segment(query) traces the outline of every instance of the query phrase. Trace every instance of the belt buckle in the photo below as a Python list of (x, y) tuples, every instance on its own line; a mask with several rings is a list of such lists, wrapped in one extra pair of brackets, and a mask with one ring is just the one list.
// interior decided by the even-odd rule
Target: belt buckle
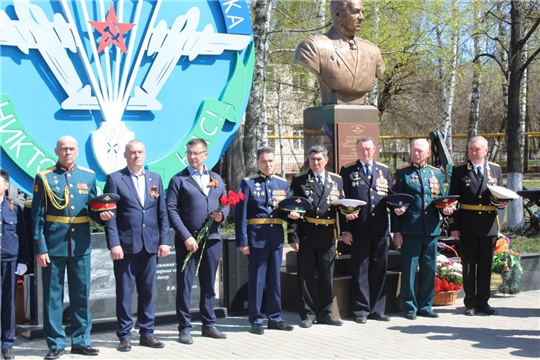
[(75, 221), (75, 217), (70, 217), (68, 221), (69, 221), (69, 224), (73, 224)]

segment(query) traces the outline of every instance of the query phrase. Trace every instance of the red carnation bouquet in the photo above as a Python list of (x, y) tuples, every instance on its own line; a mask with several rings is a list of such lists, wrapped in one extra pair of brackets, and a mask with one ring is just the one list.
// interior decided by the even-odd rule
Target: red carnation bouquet
[[(241, 201), (244, 200), (245, 197), (242, 191), (235, 192), (231, 190), (229, 190), (226, 196), (222, 196), (220, 199), (220, 204), (215, 212), (221, 211), (224, 207), (229, 206), (232, 208)], [(196, 243), (199, 245), (204, 239), (204, 242), (201, 251), (201, 256), (197, 265), (196, 275), (198, 273), (202, 257), (204, 253), (205, 245), (209, 235), (209, 231), (214, 219), (209, 217), (203, 226), (199, 231), (195, 233)], [(190, 251), (186, 256), (181, 271), (183, 272), (185, 268), (187, 263), (192, 256), (194, 251)]]

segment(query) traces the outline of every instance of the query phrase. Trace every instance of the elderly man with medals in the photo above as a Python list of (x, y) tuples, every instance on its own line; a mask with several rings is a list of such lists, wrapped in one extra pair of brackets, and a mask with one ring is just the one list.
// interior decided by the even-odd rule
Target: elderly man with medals
[[(393, 181), (393, 188), (395, 192), (408, 194), (414, 197), (406, 210), (402, 208), (395, 208), (391, 218), (391, 228), (394, 233), (394, 240), (397, 245), (401, 245), (402, 263), (401, 296), (407, 319), (414, 320), (419, 316), (435, 318), (439, 315), (433, 311), (433, 304), (437, 248), (438, 237), (440, 233), (440, 217), (439, 210), (436, 206), (436, 201), (444, 192), (442, 174), (440, 170), (427, 164), (428, 159), (431, 153), (428, 141), (424, 139), (416, 139), (411, 146), (411, 154), (412, 163), (396, 171)], [(442, 211), (444, 215), (450, 215), (453, 211), (453, 207), (445, 207)], [(415, 286), (416, 276), (418, 276), (418, 293), (415, 292)]]

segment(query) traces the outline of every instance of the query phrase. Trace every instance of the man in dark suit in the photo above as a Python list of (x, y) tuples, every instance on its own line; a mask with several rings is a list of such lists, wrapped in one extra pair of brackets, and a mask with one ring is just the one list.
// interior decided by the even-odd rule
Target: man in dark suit
[[(320, 145), (315, 145), (310, 148), (308, 155), (310, 170), (294, 177), (291, 184), (291, 195), (307, 198), (313, 205), (312, 209), (306, 211), (300, 219), (290, 223), (288, 227), (288, 241), (297, 253), (298, 277), (298, 290), (300, 295), (301, 305), (300, 315), (301, 321), (300, 327), (306, 328), (311, 327), (315, 320), (320, 324), (342, 326), (342, 321), (335, 318), (332, 313), (333, 301), (333, 285), (332, 281), (336, 250), (334, 241), (337, 235), (336, 224), (336, 208), (331, 202), (343, 196), (341, 176), (326, 171), (325, 167), (328, 161), (328, 153), (326, 148)], [(314, 305), (314, 298), (313, 285), (315, 270), (317, 270), (318, 284), (318, 309)]]
[(268, 329), (292, 331), (293, 327), (285, 323), (281, 317), (281, 278), (280, 273), (284, 241), (283, 216), (287, 216), (277, 206), (279, 202), (288, 196), (288, 184), (286, 180), (273, 174), (275, 165), (274, 158), (274, 150), (268, 146), (263, 146), (257, 150), (257, 164), (259, 169), (258, 174), (245, 178), (241, 181), (240, 188), (246, 198), (235, 207), (235, 219), (236, 245), (243, 254), (248, 255), (248, 306), (249, 320), (252, 326), (250, 332), (259, 335), (265, 334), (262, 324), (263, 318), (261, 311), (264, 290), (266, 290), (266, 302), (265, 309), (268, 320)]
[(359, 159), (355, 162), (345, 164), (339, 172), (343, 179), (345, 197), (365, 201), (366, 205), (362, 208), (358, 214), (348, 214), (345, 221), (340, 222), (344, 243), (351, 245), (351, 262), (352, 282), (351, 286), (352, 308), (356, 323), (365, 324), (368, 317), (380, 321), (390, 321), (389, 317), (384, 315), (386, 302), (385, 289), (388, 249), (388, 214), (384, 198), (392, 189), (390, 172), (387, 166), (372, 159), (376, 149), (373, 138), (369, 136), (362, 136), (357, 141), (356, 148)]
[(487, 186), (492, 185), (502, 186), (503, 182), (501, 169), (498, 164), (486, 161), (486, 156), (488, 152), (488, 143), (486, 139), (480, 136), (474, 136), (469, 141), (468, 148), (469, 162), (454, 167), (452, 174), (449, 191), (449, 195), (459, 195), (459, 209), (450, 219), (450, 229), (453, 237), (460, 241), (460, 252), (463, 268), (463, 275), (465, 296), (464, 303), (466, 308), (465, 315), (474, 316), (477, 311), (490, 315), (498, 315), (497, 311), (489, 306), (491, 272), (493, 253), (498, 231), (497, 209), (504, 209), (508, 203), (504, 202), (497, 207), (490, 203), (490, 192)]
[(145, 146), (139, 140), (131, 140), (126, 144), (124, 155), (127, 161), (127, 167), (108, 175), (103, 193), (114, 193), (119, 195), (120, 199), (116, 204), (116, 210), (110, 212), (115, 214), (106, 224), (105, 232), (110, 254), (113, 260), (116, 285), (116, 310), (118, 325), (116, 333), (120, 341), (118, 350), (124, 352), (131, 350), (131, 331), (133, 327), (132, 312), (132, 297), (136, 284), (138, 297), (137, 317), (140, 330), (140, 345), (155, 348), (163, 348), (165, 344), (154, 338), (154, 295), (158, 258), (168, 256), (170, 248), (169, 224), (161, 178), (159, 174), (143, 169), (146, 157)]
[[(71, 327), (71, 354), (77, 354), (94, 356), (99, 354), (99, 350), (91, 346), (90, 335), (92, 324), (89, 302), (90, 294), (91, 242), (89, 218), (96, 213), (91, 211), (85, 203), (97, 195), (96, 178), (93, 171), (74, 164), (78, 154), (77, 140), (70, 136), (65, 136), (58, 139), (55, 150), (58, 160), (56, 165), (42, 171), (35, 176), (32, 204), (32, 226), (36, 263), (42, 267), (43, 297), (43, 329), (49, 350), (44, 359), (57, 359), (65, 353), (66, 335), (62, 322), (63, 308), (64, 278), (66, 271), (69, 284)], [(110, 220), (110, 214), (102, 211), (98, 217), (103, 221)]]
[[(188, 167), (171, 178), (168, 188), (166, 200), (170, 223), (176, 233), (175, 237), (177, 268), (177, 286), (176, 309), (179, 326), (179, 342), (192, 345), (190, 309), (191, 290), (199, 261), (200, 263), (199, 273), (200, 295), (200, 310), (202, 318), (202, 336), (218, 339), (225, 339), (226, 335), (219, 331), (215, 326), (216, 318), (214, 310), (215, 298), (214, 284), (221, 253), (221, 237), (219, 228), (220, 224), (227, 216), (229, 212), (229, 207), (225, 207), (220, 211), (216, 211), (220, 205), (220, 197), (226, 196), (226, 189), (220, 176), (206, 168), (204, 161), (208, 156), (206, 141), (195, 137), (187, 143), (187, 149)], [(214, 220), (208, 231), (208, 238), (197, 243), (197, 234), (210, 217)], [(195, 254), (187, 261), (184, 271), (181, 270), (186, 257), (191, 250)]]
[[(399, 193), (405, 193), (414, 196), (406, 210), (399, 208), (393, 210), (391, 226), (395, 243), (401, 245), (402, 263), (401, 296), (407, 319), (414, 320), (419, 316), (434, 318), (439, 316), (433, 309), (437, 248), (437, 242), (440, 231), (440, 215), (434, 200), (444, 195), (444, 187), (441, 170), (426, 164), (431, 153), (429, 144), (426, 139), (417, 139), (412, 143), (410, 152), (412, 164), (397, 170), (393, 180), (394, 192)], [(447, 207), (443, 209), (443, 215), (450, 215), (453, 211), (452, 207)], [(415, 290), (415, 284), (418, 270), (418, 294)]]

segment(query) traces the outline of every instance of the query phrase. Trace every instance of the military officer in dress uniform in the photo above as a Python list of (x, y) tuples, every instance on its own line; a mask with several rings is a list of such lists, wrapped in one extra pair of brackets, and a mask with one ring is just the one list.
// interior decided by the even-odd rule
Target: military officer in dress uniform
[[(66, 335), (62, 325), (63, 298), (64, 292), (64, 278), (66, 267), (69, 286), (71, 328), (71, 354), (98, 355), (99, 350), (91, 346), (89, 334), (92, 326), (92, 321), (89, 306), (90, 276), (90, 256), (92, 248), (90, 233), (89, 217), (91, 213), (86, 204), (88, 200), (96, 196), (96, 178), (93, 171), (76, 165), (75, 161), (78, 154), (77, 142), (73, 137), (65, 136), (57, 141), (55, 152), (58, 157), (57, 164), (37, 174), (34, 183), (32, 207), (32, 227), (37, 264), (42, 267), (43, 299), (43, 328), (49, 349), (45, 359), (56, 359), (65, 353)], [(111, 215), (103, 211), (99, 217), (104, 221), (109, 220)]]
[[(266, 291), (266, 312), (269, 329), (292, 331), (293, 327), (285, 323), (281, 317), (281, 280), (280, 271), (283, 251), (284, 239), (283, 218), (284, 214), (277, 206), (279, 202), (288, 196), (288, 182), (284, 179), (273, 174), (274, 168), (274, 150), (268, 146), (263, 146), (257, 150), (257, 163), (259, 170), (257, 174), (243, 179), (239, 185), (246, 198), (235, 206), (235, 218), (236, 245), (243, 254), (248, 255), (248, 310), (252, 333), (259, 335), (264, 334), (263, 324), (263, 317), (261, 310), (264, 289)], [(289, 214), (287, 216), (297, 220), (298, 215)]]
[(10, 187), (8, 170), (0, 169), (0, 233), (1, 267), (0, 271), (1, 279), (0, 286), (1, 322), (0, 327), (2, 359), (13, 359), (14, 357), (12, 350), (14, 344), (15, 328), (15, 299), (17, 284), (16, 279), (16, 275), (22, 276), (26, 271), (29, 254), (22, 208), (17, 202), (8, 198), (8, 189)]
[(498, 315), (497, 311), (489, 306), (491, 272), (493, 252), (498, 232), (497, 208), (504, 209), (508, 203), (504, 202), (496, 207), (490, 203), (490, 192), (487, 186), (492, 185), (502, 186), (502, 171), (498, 164), (486, 161), (485, 158), (488, 152), (488, 141), (481, 136), (471, 137), (468, 146), (468, 152), (470, 160), (466, 163), (454, 167), (452, 174), (449, 191), (449, 195), (459, 195), (459, 210), (453, 214), (450, 220), (450, 229), (453, 237), (460, 241), (460, 252), (463, 268), (463, 275), (465, 296), (464, 303), (466, 308), (465, 315), (474, 316), (477, 311), (490, 315)]
[(386, 301), (385, 292), (385, 283), (387, 267), (388, 245), (388, 214), (384, 198), (392, 189), (391, 177), (387, 166), (372, 159), (376, 149), (373, 138), (369, 136), (362, 136), (357, 141), (356, 148), (359, 159), (355, 162), (345, 164), (340, 172), (343, 179), (345, 198), (363, 200), (367, 203), (358, 214), (348, 214), (345, 221), (340, 222), (344, 242), (351, 245), (351, 260), (352, 282), (351, 286), (352, 308), (356, 323), (365, 324), (368, 317), (380, 321), (390, 321), (389, 317), (384, 314)]
[[(414, 320), (419, 316), (434, 318), (439, 316), (432, 308), (434, 293), (437, 247), (437, 242), (440, 231), (440, 216), (434, 200), (444, 195), (444, 187), (441, 170), (426, 164), (431, 153), (429, 144), (426, 139), (417, 139), (412, 144), (410, 152), (413, 163), (396, 171), (393, 181), (395, 193), (404, 193), (414, 196), (406, 210), (399, 208), (394, 209), (391, 219), (391, 228), (394, 233), (394, 240), (397, 245), (401, 245), (402, 263), (401, 296), (407, 319)], [(452, 207), (447, 207), (442, 210), (445, 215), (450, 215), (453, 211)], [(415, 293), (415, 282), (418, 267), (418, 294)]]
[[(335, 242), (337, 238), (336, 219), (336, 208), (331, 202), (343, 197), (342, 180), (339, 175), (326, 171), (325, 167), (328, 161), (328, 152), (326, 148), (320, 145), (315, 145), (310, 148), (308, 155), (310, 170), (293, 177), (290, 190), (291, 195), (305, 197), (312, 203), (313, 207), (305, 212), (302, 218), (288, 224), (288, 239), (293, 249), (297, 251), (298, 277), (298, 289), (301, 301), (300, 316), (302, 320), (300, 326), (304, 328), (311, 327), (315, 320), (320, 324), (324, 324), (341, 326), (343, 322), (332, 315), (333, 297), (333, 273), (336, 253)], [(314, 298), (313, 285), (315, 270), (317, 270), (318, 284), (318, 309), (314, 305)]]

